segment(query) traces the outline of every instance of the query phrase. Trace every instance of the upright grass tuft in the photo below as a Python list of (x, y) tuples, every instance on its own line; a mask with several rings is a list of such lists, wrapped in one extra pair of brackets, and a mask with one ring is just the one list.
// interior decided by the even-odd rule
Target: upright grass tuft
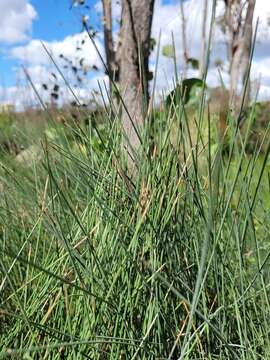
[[(42, 138), (43, 155), (30, 169), (13, 171), (11, 164), (1, 163), (0, 170), (1, 193), (0, 206), (1, 273), (0, 284), (0, 357), (60, 359), (266, 359), (270, 356), (269, 341), (269, 259), (270, 255), (269, 186), (269, 146), (264, 154), (258, 150), (248, 156), (245, 151), (250, 126), (243, 141), (234, 121), (230, 122), (229, 156), (213, 134), (214, 118), (201, 103), (193, 113), (187, 112), (180, 97), (177, 103), (160, 111), (149, 109), (152, 121), (141, 136), (143, 152), (136, 154), (137, 170), (130, 176), (121, 144), (121, 127), (114, 117), (113, 104), (107, 106), (102, 125), (74, 125), (67, 128), (53, 124), (57, 136)], [(250, 114), (250, 125), (255, 117), (254, 106)]]

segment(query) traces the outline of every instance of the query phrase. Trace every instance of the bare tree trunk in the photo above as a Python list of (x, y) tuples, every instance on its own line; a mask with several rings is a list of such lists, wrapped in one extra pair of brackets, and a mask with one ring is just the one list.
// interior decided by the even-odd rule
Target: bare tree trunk
[(205, 70), (206, 52), (207, 45), (206, 38), (206, 32), (207, 18), (208, 4), (208, 0), (204, 0), (203, 16), (202, 23), (201, 43), (200, 62), (200, 66), (199, 70), (200, 78), (202, 78)]
[(226, 23), (228, 28), (229, 36), (229, 56), (230, 70), (229, 68), (230, 76), (230, 99), (232, 107), (234, 108), (236, 95), (237, 95), (237, 90), (239, 75), (240, 63), (241, 57), (240, 36), (240, 26), (242, 18), (241, 11), (241, 0), (224, 0), (226, 8), (225, 17)]
[[(120, 48), (121, 54), (117, 56), (120, 60), (120, 86), (126, 109), (123, 109), (122, 118), (123, 128), (129, 140), (131, 147), (136, 151), (140, 144), (138, 135), (133, 125), (134, 123), (138, 127), (142, 126), (144, 121), (144, 111), (143, 107), (144, 101), (147, 103), (149, 98), (148, 91), (148, 80), (149, 70), (148, 63), (150, 51), (150, 38), (154, 4), (154, 0), (122, 0), (122, 20), (120, 36), (121, 45)], [(128, 149), (130, 152), (130, 145), (124, 142)]]
[[(249, 61), (251, 49), (252, 37), (252, 25), (256, 0), (250, 0), (247, 2), (239, 0), (224, 0), (226, 9), (225, 18), (229, 33), (229, 50), (230, 72), (230, 97), (232, 106), (235, 111), (236, 106), (238, 81), (242, 78), (242, 86), (245, 82), (248, 73)], [(248, 104), (250, 91), (250, 83), (248, 80), (248, 95), (245, 101), (245, 107)]]
[[(242, 80), (243, 88), (247, 80), (247, 90), (246, 95), (244, 101), (245, 107), (247, 106), (250, 100), (250, 89), (249, 68), (249, 64), (251, 52), (252, 44), (253, 28), (252, 24), (253, 22), (254, 12), (256, 0), (249, 0), (247, 12), (245, 21), (244, 30), (243, 52), (242, 57)], [(243, 90), (244, 92), (244, 87)]]
[(233, 108), (235, 107), (235, 103), (237, 95), (237, 91), (239, 79), (241, 64), (242, 50), (240, 45), (237, 46), (233, 49), (230, 64), (230, 97)]
[(102, 0), (103, 10), (103, 17), (104, 39), (104, 44), (106, 56), (106, 62), (107, 66), (110, 85), (110, 90), (112, 90), (111, 81), (111, 79), (115, 77), (116, 66), (115, 61), (115, 55), (113, 39), (112, 30), (112, 17), (111, 0)]
[(186, 29), (186, 21), (184, 11), (183, 1), (181, 0), (180, 1), (180, 5), (181, 23), (182, 43), (183, 49), (183, 78), (185, 79), (187, 75), (188, 65), (188, 59), (189, 59), (187, 46)]

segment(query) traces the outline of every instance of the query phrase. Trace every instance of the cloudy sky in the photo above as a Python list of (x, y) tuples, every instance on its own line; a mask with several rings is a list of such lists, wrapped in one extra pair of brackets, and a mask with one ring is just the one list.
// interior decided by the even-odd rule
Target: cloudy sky
[[(44, 100), (48, 99), (48, 94), (56, 84), (60, 85), (62, 97), (66, 99), (73, 98), (62, 84), (61, 78), (54, 67), (42, 44), (43, 44), (64, 72), (65, 76), (75, 88), (76, 93), (83, 101), (107, 82), (102, 70), (102, 65), (99, 58), (86, 34), (82, 32), (82, 16), (86, 14), (90, 25), (97, 30), (96, 43), (103, 54), (101, 23), (101, 0), (88, 0), (89, 9), (84, 9), (79, 6), (71, 7), (72, 0), (0, 0), (0, 103), (13, 103), (19, 108), (33, 104), (36, 100), (32, 90), (26, 82), (23, 68), (27, 69), (34, 85)], [(270, 98), (270, 0), (257, 0), (255, 18), (259, 18), (259, 28), (252, 70), (252, 79), (254, 84), (260, 83), (260, 98)], [(171, 44), (173, 32), (175, 41), (179, 75), (181, 75), (182, 61), (181, 25), (179, 0), (156, 0), (152, 32), (152, 36), (157, 40), (161, 30), (161, 48), (165, 45)], [(187, 34), (190, 57), (198, 57), (200, 50), (201, 22), (201, 12), (203, 0), (185, 0), (184, 5), (187, 22)], [(228, 84), (225, 38), (216, 26), (208, 83), (214, 86), (220, 84), (218, 70), (214, 63), (218, 60), (222, 60), (224, 64), (222, 74), (223, 80)], [(161, 54), (159, 59), (157, 87), (159, 91), (170, 88), (173, 84), (174, 70), (174, 65), (171, 59), (166, 58)], [(78, 67), (80, 63), (88, 73), (88, 77), (81, 80), (81, 76), (71, 67)], [(113, 14), (115, 21), (119, 13), (119, 8), (114, 0)], [(151, 58), (150, 68), (154, 69), (156, 56), (155, 51)], [(222, 1), (218, 0), (218, 12), (222, 11)], [(196, 76), (196, 71), (190, 69), (189, 76)], [(44, 89), (43, 83), (47, 85), (48, 90)]]

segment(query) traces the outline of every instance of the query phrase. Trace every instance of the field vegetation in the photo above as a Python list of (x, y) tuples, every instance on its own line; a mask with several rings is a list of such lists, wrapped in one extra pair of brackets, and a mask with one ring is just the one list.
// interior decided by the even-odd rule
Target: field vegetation
[[(252, 24), (255, 1), (238, 2), (239, 20), (234, 25), (235, 2), (225, 1), (224, 25), (231, 36), (229, 45), (231, 78), (227, 97), (232, 99), (240, 81), (242, 86), (240, 112), (237, 107), (231, 111), (228, 105), (215, 111), (208, 100), (211, 89), (207, 81), (213, 25), (215, 20), (215, 0), (212, 11), (208, 45), (204, 34), (202, 40), (204, 47), (200, 61), (189, 57), (184, 48), (186, 72), (190, 65), (200, 67), (200, 79), (179, 79), (174, 45), (163, 48), (163, 54), (175, 62), (175, 89), (161, 99), (158, 105), (155, 96), (156, 74), (149, 72), (148, 59), (155, 45), (150, 37), (154, 0), (132, 0), (133, 17), (126, 0), (121, 1), (122, 9), (119, 46), (114, 49), (111, 2), (103, 0), (106, 61), (102, 62), (109, 79), (107, 93), (102, 95), (103, 105), (95, 109), (80, 105), (76, 98), (71, 105), (57, 106), (60, 86), (53, 84), (52, 106), (45, 105), (39, 95), (41, 108), (15, 112), (0, 112), (0, 359), (125, 359), (160, 360), (231, 359), (254, 360), (270, 358), (270, 304), (269, 300), (270, 282), (270, 181), (269, 102), (261, 103), (250, 97), (249, 75), (257, 28), (253, 33)], [(84, 30), (95, 45), (95, 30), (88, 28), (84, 17)], [(68, 89), (72, 90), (50, 53), (46, 51)], [(241, 54), (243, 62), (241, 73), (237, 61)], [(85, 1), (75, 1), (77, 6), (86, 6)], [(129, 61), (128, 52), (122, 50), (130, 50), (134, 61)], [(138, 48), (137, 37), (141, 39), (141, 53)], [(151, 92), (148, 84), (154, 75)], [(26, 70), (27, 79), (36, 91)], [(208, 19), (204, 16), (204, 32)], [(207, 13), (207, 1), (203, 11)], [(184, 80), (189, 87), (183, 88)]]
[[(269, 238), (270, 228), (269, 161), (268, 104), (255, 103), (250, 107), (244, 129), (238, 131), (232, 118), (228, 120), (227, 132), (223, 142), (219, 140), (215, 130), (216, 116), (200, 106), (200, 102), (187, 112), (180, 102), (149, 113), (149, 125), (142, 134), (142, 149), (135, 154), (132, 174), (120, 141), (121, 130), (109, 106), (97, 114), (81, 109), (81, 121), (75, 121), (71, 109), (26, 112), (21, 114), (1, 114), (1, 190), (0, 208), (1, 266), (0, 339), (1, 357), (33, 359), (253, 359), (267, 359), (270, 353), (269, 344)], [(30, 153), (18, 157), (30, 148)]]

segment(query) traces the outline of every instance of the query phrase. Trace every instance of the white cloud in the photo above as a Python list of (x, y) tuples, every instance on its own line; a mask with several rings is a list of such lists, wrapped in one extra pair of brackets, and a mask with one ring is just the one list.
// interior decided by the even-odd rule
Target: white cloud
[[(103, 99), (99, 96), (100, 88), (104, 95), (107, 88), (108, 90), (108, 78), (104, 75), (97, 74), (97, 75), (90, 79), (86, 80), (83, 86), (79, 88), (75, 88), (71, 86), (73, 93), (62, 83), (60, 91), (60, 99), (59, 104), (76, 101), (78, 99), (82, 103), (88, 103), (91, 99), (98, 103), (103, 104)], [(39, 100), (32, 86), (28, 83), (22, 83), (21, 85), (2, 88), (0, 86), (0, 103), (9, 104), (13, 104), (16, 110), (20, 111), (26, 108), (40, 106)], [(50, 103), (51, 99), (50, 95), (50, 91), (45, 91), (42, 86), (42, 82), (38, 80), (34, 85), (44, 104)], [(29, 69), (31, 74), (38, 69)], [(39, 71), (44, 72), (43, 67)]]
[[(61, 55), (70, 60), (76, 66), (81, 59), (84, 59), (84, 63), (89, 66), (95, 65), (101, 68), (102, 64), (97, 53), (87, 34), (85, 32), (65, 37), (62, 41), (54, 41), (50, 42), (42, 41), (45, 47), (57, 63), (65, 63), (60, 58)], [(11, 57), (18, 60), (27, 65), (47, 65), (51, 64), (50, 58), (47, 54), (40, 40), (33, 39), (26, 45), (13, 48), (10, 53)], [(96, 45), (103, 56), (103, 47), (100, 40), (96, 38)]]
[[(268, 24), (270, 13), (270, 1), (257, 0), (254, 23), (259, 15), (259, 28), (251, 76), (253, 80), (261, 79), (261, 98), (265, 98), (266, 94), (270, 94), (270, 28)], [(178, 76), (181, 75), (183, 63), (180, 9), (179, 1), (164, 4), (163, 0), (156, 0), (152, 30), (152, 35), (157, 41), (161, 30), (161, 50), (164, 45), (172, 44), (172, 32), (174, 35), (176, 50)], [(88, 66), (96, 65), (102, 69), (101, 62), (91, 42), (84, 33), (65, 37), (62, 41), (43, 42), (60, 67), (66, 63), (60, 57), (61, 53), (76, 66), (81, 58), (85, 58), (84, 63)], [(52, 80), (51, 73), (53, 68), (50, 60), (38, 39), (33, 39), (24, 46), (14, 47), (11, 51), (10, 56), (20, 61), (26, 66), (31, 77), (37, 88), (41, 89), (41, 83)], [(187, 21), (187, 35), (189, 56), (198, 58), (200, 53), (202, 10), (203, 0), (189, 0), (184, 2), (184, 9)], [(220, 82), (218, 71), (213, 62), (218, 58), (224, 61), (224, 70), (222, 74), (225, 84), (229, 84), (228, 67), (224, 34), (215, 26), (215, 40), (213, 45), (212, 60), (208, 75), (208, 83), (212, 86), (218, 86)], [(174, 65), (173, 60), (160, 55), (157, 83), (157, 91), (165, 91), (173, 86), (174, 81)], [(75, 90), (83, 97), (88, 97), (92, 89), (99, 89), (96, 80), (107, 78), (101, 73), (93, 73), (92, 77), (84, 82), (81, 90)], [(120, 13), (120, 7), (115, 5), (117, 0), (113, 0), (113, 19), (115, 25)], [(96, 40), (99, 49), (104, 56), (102, 33)], [(156, 49), (150, 58), (150, 67), (152, 71), (155, 67), (156, 55)], [(222, 12), (222, 2), (218, 1), (217, 15)], [(27, 4), (25, 0), (9, 0), (9, 3), (22, 3)], [(96, 11), (100, 12), (102, 8), (100, 0), (96, 4)], [(189, 69), (189, 76), (198, 76), (195, 70)], [(5, 0), (0, 0), (0, 14), (3, 1), (7, 4)], [(82, 39), (86, 39), (84, 46), (80, 46)], [(69, 72), (65, 69), (65, 76), (69, 78)], [(14, 94), (15, 90), (11, 87), (10, 94)], [(211, 17), (211, 9), (209, 8), (208, 16)], [(82, 50), (75, 50), (79, 46)], [(24, 13), (21, 7), (20, 13)], [(66, 97), (70, 99), (67, 92)]]
[(1, 26), (0, 37), (0, 43), (5, 43), (10, 44), (19, 42), (27, 40), (32, 27), (32, 22), (37, 18), (37, 14), (34, 8), (28, 0), (0, 0), (0, 22)]
[[(89, 101), (92, 91), (98, 91), (98, 80), (103, 81), (106, 77), (103, 72), (103, 68), (101, 60), (87, 34), (84, 32), (68, 36), (61, 41), (43, 42), (44, 46), (51, 55), (52, 58), (60, 68), (65, 78), (81, 101)], [(52, 90), (55, 84), (60, 85), (60, 101), (74, 101), (74, 97), (67, 88), (65, 82), (53, 63), (50, 57), (46, 52), (40, 40), (34, 39), (23, 46), (13, 47), (10, 52), (10, 57), (19, 61), (27, 71), (35, 87), (38, 91), (44, 102), (49, 101)], [(14, 87), (7, 89), (5, 96), (0, 94), (0, 102), (13, 102)], [(23, 69), (17, 68), (17, 78), (24, 84), (25, 76)], [(100, 39), (96, 37), (96, 44), (101, 54), (104, 55), (102, 43)], [(76, 69), (80, 69), (88, 71), (88, 76), (82, 76), (82, 71), (76, 71)], [(31, 101), (37, 102), (36, 96), (32, 96), (33, 91), (31, 89)], [(21, 101), (25, 105), (22, 96), (17, 96), (17, 103)], [(18, 92), (25, 92), (26, 90), (24, 86), (18, 88)], [(49, 90), (44, 90), (41, 84), (46, 84)], [(97, 67), (100, 71), (94, 71), (93, 66)], [(78, 75), (82, 80), (79, 84), (78, 79)]]
[(36, 101), (35, 96), (33, 91), (29, 86), (25, 85), (23, 86), (12, 86), (4, 88), (0, 88), (0, 103), (9, 104), (13, 104), (16, 110), (20, 111), (27, 107), (32, 106), (36, 104)]
[[(270, 1), (261, 0), (257, 0), (255, 9), (254, 20), (254, 26), (259, 17), (259, 24), (256, 44), (251, 73), (251, 80), (261, 79), (261, 87), (260, 98), (265, 98), (266, 94), (270, 94), (270, 28), (269, 24), (270, 20)], [(176, 51), (176, 58), (178, 66), (178, 76), (181, 76), (181, 71), (183, 67), (183, 50), (181, 30), (180, 6), (178, 1), (170, 4), (166, 4), (161, 0), (156, 0), (152, 31), (152, 36), (158, 40), (160, 31), (161, 33), (160, 45), (161, 49), (165, 45), (172, 44), (172, 34), (173, 32)], [(184, 2), (184, 10), (187, 22), (187, 33), (188, 53), (190, 57), (199, 58), (200, 50), (202, 19), (203, 0), (189, 0)], [(207, 80), (209, 85), (214, 86), (218, 86), (220, 82), (218, 70), (214, 65), (215, 59), (221, 59), (224, 63), (224, 70), (222, 73), (223, 80), (227, 86), (229, 82), (228, 69), (228, 64), (226, 50), (226, 38), (217, 25), (214, 28), (214, 40), (212, 48), (211, 62)], [(168, 59), (160, 55), (159, 60), (159, 66), (157, 86), (158, 90), (169, 88), (173, 86), (175, 71), (172, 59)], [(218, 1), (216, 13), (219, 16), (223, 10), (222, 2)], [(151, 68), (153, 69), (156, 57), (156, 51), (151, 57)], [(208, 28), (212, 10), (210, 4), (208, 12)], [(188, 75), (191, 76), (197, 76), (196, 71), (190, 69)], [(206, 37), (210, 33), (207, 31)], [(268, 92), (266, 90), (269, 85)], [(262, 97), (261, 92), (264, 94)]]

